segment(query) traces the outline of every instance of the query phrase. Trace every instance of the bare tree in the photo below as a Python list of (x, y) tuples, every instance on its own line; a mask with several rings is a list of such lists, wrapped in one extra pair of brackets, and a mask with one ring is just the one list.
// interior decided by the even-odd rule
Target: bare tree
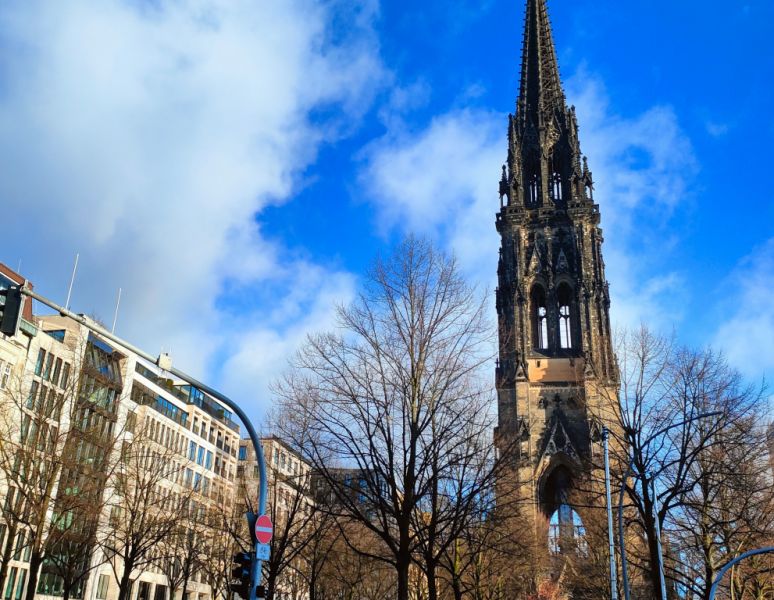
[(132, 574), (157, 561), (163, 543), (179, 531), (191, 512), (196, 510), (192, 481), (187, 480), (189, 471), (174, 450), (153, 441), (148, 422), (142, 421), (131, 437), (123, 441), (120, 460), (111, 478), (107, 505), (110, 511), (108, 528), (98, 540), (119, 584), (118, 600), (126, 600), (132, 587)]
[[(488, 421), (491, 386), (479, 373), (494, 354), (493, 332), (485, 317), (485, 302), (464, 280), (454, 262), (423, 241), (408, 237), (386, 260), (377, 260), (369, 272), (365, 288), (353, 306), (338, 309), (339, 331), (310, 337), (294, 363), (295, 370), (279, 386), (280, 397), (305, 425), (287, 434), (318, 472), (336, 499), (331, 508), (343, 522), (356, 521), (380, 539), (385, 552), (376, 554), (345, 534), (346, 541), (361, 555), (393, 565), (397, 574), (397, 598), (407, 600), (409, 592), (409, 571), (419, 551), (433, 599), (435, 574), (443, 549), (452, 542), (466, 511), (489, 482), (490, 425)], [(342, 477), (340, 467), (350, 469), (354, 477)]]
[[(703, 519), (720, 507), (721, 489), (731, 492), (731, 481), (715, 480), (719, 487), (713, 491), (706, 486), (717, 476), (734, 445), (744, 444), (745, 436), (734, 433), (745, 429), (750, 418), (761, 405), (763, 390), (745, 384), (738, 372), (730, 368), (724, 358), (708, 349), (699, 351), (676, 347), (672, 340), (656, 335), (644, 327), (637, 331), (620, 336), (617, 352), (621, 374), (620, 438), (613, 448), (626, 449), (615, 461), (624, 466), (632, 460), (634, 477), (625, 484), (630, 507), (634, 510), (631, 520), (643, 534), (646, 544), (645, 556), (633, 555), (645, 572), (654, 594), (659, 590), (657, 529), (665, 532), (664, 545), (673, 557), (681, 555), (683, 550), (673, 548), (676, 537), (671, 531), (684, 528), (687, 521), (703, 514)], [(687, 583), (676, 568), (666, 571), (675, 583)], [(708, 412), (720, 413), (712, 418), (697, 418)], [(706, 564), (705, 577), (710, 577), (713, 566)], [(705, 586), (701, 579), (693, 584), (696, 590)], [(713, 553), (708, 544), (705, 558)], [(729, 442), (724, 450), (723, 439)]]

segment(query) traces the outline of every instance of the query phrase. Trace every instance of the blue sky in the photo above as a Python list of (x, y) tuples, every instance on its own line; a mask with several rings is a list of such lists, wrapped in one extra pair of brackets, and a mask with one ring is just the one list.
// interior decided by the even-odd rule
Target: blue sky
[[(410, 230), (430, 237), (456, 254), (470, 280), (493, 289), (498, 238), (493, 226), (508, 111), (513, 110), (518, 83), (523, 0), (397, 2), (288, 0), (8, 1), (0, 7), (0, 189), (5, 237), (0, 260), (21, 269), (43, 293), (63, 302), (74, 255), (81, 254), (72, 307), (111, 320), (117, 289), (123, 288), (117, 332), (151, 351), (171, 350), (177, 366), (220, 386), (260, 416), (271, 402), (268, 387), (308, 331), (332, 327), (334, 306), (351, 298), (370, 259)], [(715, 2), (548, 0), (567, 99), (578, 107), (581, 143), (597, 183), (615, 322), (626, 327), (644, 321), (692, 345), (716, 345), (750, 378), (774, 377), (774, 200), (769, 179), (774, 126), (774, 54), (770, 51), (774, 6), (766, 0)]]

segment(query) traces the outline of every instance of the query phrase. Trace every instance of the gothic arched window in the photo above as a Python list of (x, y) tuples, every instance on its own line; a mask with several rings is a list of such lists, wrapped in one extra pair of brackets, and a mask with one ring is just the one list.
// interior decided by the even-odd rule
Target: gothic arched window
[(529, 206), (533, 207), (538, 206), (540, 199), (540, 179), (537, 173), (533, 173), (529, 179), (527, 190), (528, 194), (528, 202)]
[(557, 294), (559, 321), (559, 338), (560, 348), (564, 349), (568, 349), (572, 348), (572, 329), (571, 314), (572, 292), (570, 286), (563, 282), (557, 290)]
[(532, 290), (531, 297), (532, 302), (533, 324), (533, 342), (535, 349), (544, 350), (548, 348), (548, 327), (546, 297), (545, 291), (541, 285), (535, 285)]
[(562, 200), (562, 180), (561, 175), (557, 172), (553, 172), (551, 179), (551, 196), (555, 203), (560, 203)]
[(555, 554), (562, 552), (575, 551), (585, 556), (587, 552), (586, 532), (580, 517), (570, 505), (562, 503), (552, 514), (549, 520), (548, 545), (550, 553)]

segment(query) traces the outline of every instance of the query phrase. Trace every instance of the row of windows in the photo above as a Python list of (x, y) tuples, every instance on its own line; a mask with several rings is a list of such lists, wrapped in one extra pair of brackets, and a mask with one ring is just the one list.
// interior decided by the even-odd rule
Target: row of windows
[(217, 475), (232, 480), (234, 476), (233, 469), (226, 459), (219, 456), (214, 456), (213, 452), (198, 444), (193, 440), (173, 430), (168, 426), (151, 417), (149, 427), (149, 437), (156, 442), (170, 450), (184, 456), (184, 443), (188, 440), (188, 449), (187, 458), (191, 461), (212, 471)]
[(115, 422), (112, 418), (107, 416), (96, 410), (91, 406), (86, 406), (78, 409), (74, 421), (75, 424), (81, 432), (90, 434), (97, 439), (106, 442), (112, 440), (114, 432)]
[[(136, 404), (149, 406), (161, 414), (179, 424), (185, 426), (187, 425), (188, 414), (178, 406), (154, 392), (137, 381), (133, 381), (131, 393), (131, 398)], [(137, 370), (140, 374), (146, 377), (153, 376), (150, 372), (141, 371), (138, 363)]]
[(60, 420), (62, 406), (64, 402), (64, 394), (55, 392), (54, 389), (33, 380), (31, 384), (29, 393), (26, 400), (25, 407), (41, 415), (56, 421)]
[[(20, 528), (17, 533), (14, 547), (12, 557), (13, 560), (28, 562), (30, 557), (31, 549), (26, 529)], [(0, 548), (4, 548), (7, 528), (6, 524), (0, 522)]]
[(16, 567), (11, 567), (8, 573), (5, 592), (3, 596), (4, 600), (21, 600), (23, 596), (27, 573), (27, 569), (20, 569)]
[[(195, 434), (215, 445), (219, 449), (232, 456), (236, 456), (236, 438), (229, 435), (224, 435), (223, 431), (213, 422), (209, 423), (209, 434), (208, 431), (208, 422), (203, 420), (199, 425), (199, 417), (194, 415), (191, 431)], [(197, 387), (192, 389), (198, 391)]]
[(102, 341), (90, 336), (85, 355), (86, 364), (97, 371), (99, 374), (108, 379), (121, 388), (122, 381), (119, 361), (114, 358), (113, 350)]
[(195, 441), (191, 440), (189, 442), (189, 452), (188, 457), (190, 461), (195, 461), (197, 465), (202, 466), (212, 471), (213, 461), (213, 453), (202, 446), (198, 446)]
[(57, 357), (52, 353), (40, 348), (35, 367), (34, 374), (45, 381), (50, 381), (53, 385), (63, 389), (68, 386), (70, 374), (70, 364)]
[(84, 374), (80, 390), (81, 398), (106, 410), (111, 413), (115, 413), (118, 393), (116, 389), (112, 386), (107, 385), (88, 374)]
[(58, 433), (58, 427), (24, 413), (22, 417), (20, 435), (20, 445), (53, 455), (55, 449)]

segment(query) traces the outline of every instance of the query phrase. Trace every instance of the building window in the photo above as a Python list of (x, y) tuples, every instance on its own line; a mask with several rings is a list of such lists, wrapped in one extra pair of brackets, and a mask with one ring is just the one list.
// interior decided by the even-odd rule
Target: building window
[(189, 460), (194, 461), (196, 458), (197, 445), (193, 440), (189, 441), (189, 452), (188, 456)]
[(553, 554), (576, 552), (581, 555), (586, 556), (588, 552), (585, 529), (578, 513), (566, 504), (560, 504), (551, 516), (549, 522), (549, 532), (548, 541), (549, 551)]
[(57, 386), (59, 384), (59, 380), (61, 372), (62, 364), (62, 359), (57, 357), (55, 364), (52, 380), (53, 385)]
[(67, 385), (69, 380), (70, 366), (69, 362), (64, 364), (62, 375), (60, 383), (60, 388), (65, 388)]
[(239, 449), (238, 456), (238, 460), (243, 461), (247, 460), (247, 447), (245, 446), (240, 446)]
[(54, 360), (54, 355), (49, 353), (45, 363), (45, 367), (43, 371), (42, 378), (46, 380), (50, 379), (52, 368)]
[(551, 195), (553, 200), (558, 203), (562, 201), (562, 182), (561, 175), (556, 172), (552, 174), (551, 183)]
[(533, 286), (532, 295), (533, 329), (534, 347), (539, 350), (543, 350), (548, 349), (548, 327), (546, 301), (546, 297), (544, 289), (539, 285)]
[(167, 596), (166, 592), (167, 588), (166, 586), (160, 584), (156, 584), (154, 594), (154, 600), (166, 600), (166, 596)]
[(533, 174), (530, 178), (528, 184), (528, 202), (529, 206), (533, 207), (538, 206), (540, 199), (540, 179), (538, 174)]
[(6, 389), (8, 382), (10, 378), (11, 368), (11, 363), (1, 360), (0, 361), (0, 389)]
[(106, 574), (100, 574), (98, 580), (96, 594), (96, 600), (105, 600), (107, 597), (109, 586), (110, 577)]
[(43, 367), (45, 360), (46, 353), (44, 349), (40, 349), (39, 352), (36, 363), (34, 374), (38, 376), (41, 375)]
[(563, 350), (572, 348), (571, 304), (572, 294), (569, 285), (564, 283), (559, 286), (557, 296), (558, 300), (559, 320), (559, 336), (560, 346)]
[(130, 433), (134, 433), (136, 428), (137, 416), (134, 411), (131, 411), (127, 414), (125, 430)]
[(213, 454), (211, 451), (207, 451), (206, 454), (206, 459), (205, 466), (206, 468), (211, 470), (212, 469), (213, 459)]
[(18, 583), (16, 587), (15, 600), (21, 600), (23, 596), (26, 579), (27, 571), (25, 570), (20, 570), (19, 572)]
[(16, 567), (11, 568), (9, 573), (5, 592), (4, 596), (5, 600), (9, 600), (11, 599), (18, 570)]

